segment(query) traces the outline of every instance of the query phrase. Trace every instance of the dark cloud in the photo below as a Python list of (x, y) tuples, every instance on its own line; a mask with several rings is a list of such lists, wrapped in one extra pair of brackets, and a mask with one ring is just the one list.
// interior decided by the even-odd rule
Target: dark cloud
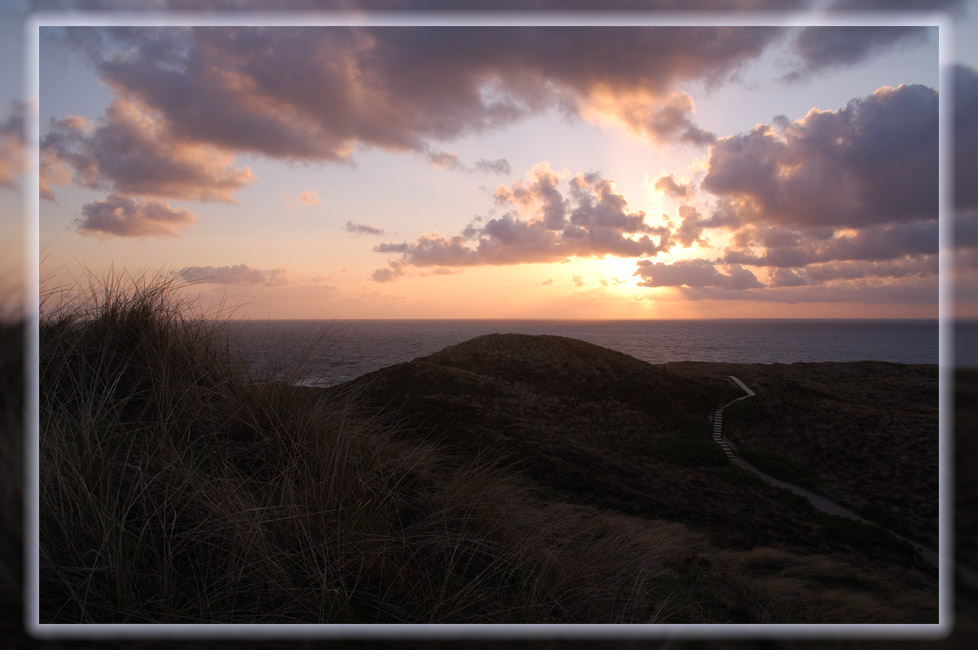
[(690, 185), (677, 183), (674, 178), (674, 174), (671, 173), (667, 175), (664, 175), (657, 179), (654, 185), (655, 189), (660, 190), (668, 196), (675, 198), (686, 199), (691, 198), (692, 193), (692, 189)]
[(837, 111), (813, 110), (797, 122), (778, 121), (779, 128), (761, 124), (748, 133), (720, 139), (712, 146), (708, 172), (701, 187), (724, 199), (725, 220), (730, 224), (738, 221), (737, 212), (744, 211), (742, 222), (802, 227), (826, 226), (859, 228), (871, 225), (932, 219), (937, 217), (938, 99), (934, 89), (917, 85), (881, 88), (865, 99), (852, 99), (845, 108)]
[(98, 236), (143, 237), (179, 236), (181, 231), (197, 221), (191, 210), (170, 207), (169, 203), (152, 200), (135, 200), (124, 196), (110, 195), (106, 199), (86, 204), (82, 207), (82, 217), (75, 222), (81, 233)]
[(600, 257), (606, 255), (625, 257), (649, 257), (671, 247), (668, 228), (647, 226), (643, 211), (630, 212), (623, 196), (615, 191), (613, 181), (602, 178), (596, 173), (580, 174), (569, 181), (569, 199), (558, 188), (559, 178), (545, 163), (532, 170), (527, 179), (497, 189), (494, 195), (498, 205), (508, 209), (502, 216), (471, 224), (458, 235), (447, 237), (437, 233), (425, 234), (411, 243), (385, 243), (375, 247), (375, 251), (400, 255), (388, 262), (389, 268), (378, 270), (372, 278), (379, 281), (388, 281), (404, 274), (406, 267), (501, 265), (536, 262), (550, 262), (576, 257)]
[[(802, 240), (800, 234), (777, 230), (776, 239), (767, 239), (767, 246), (763, 254), (757, 254), (751, 249), (728, 248), (724, 255), (724, 262), (763, 266), (788, 267), (802, 267), (817, 263), (845, 260), (864, 260), (875, 261), (890, 260), (912, 255), (928, 255), (938, 253), (938, 221), (927, 221), (887, 226), (877, 226), (826, 238), (818, 231)], [(771, 243), (784, 244), (778, 246)]]
[(722, 273), (713, 263), (699, 259), (681, 260), (670, 264), (653, 262), (649, 260), (639, 260), (634, 274), (641, 277), (640, 286), (651, 287), (715, 287), (740, 291), (750, 289), (762, 288), (763, 286), (752, 272), (737, 265), (729, 265)]
[(807, 285), (808, 281), (804, 274), (800, 274), (792, 269), (782, 268), (774, 268), (771, 272), (771, 286), (776, 287), (790, 287)]
[(741, 290), (719, 287), (680, 287), (680, 300), (747, 300), (772, 303), (852, 303), (862, 305), (878, 304), (887, 305), (922, 305), (933, 306), (936, 317), (937, 276), (923, 278), (909, 278), (897, 283), (889, 279), (869, 279), (863, 278), (827, 284), (791, 286), (770, 286), (761, 291), (745, 292)]
[(236, 264), (238, 265), (217, 267), (211, 266), (196, 266), (186, 267), (175, 273), (186, 281), (196, 283), (232, 284), (245, 284), (277, 287), (289, 284), (288, 270), (284, 268), (265, 270), (250, 267), (246, 264)]
[(960, 212), (955, 215), (953, 233), (955, 249), (968, 248), (978, 248), (978, 211), (974, 212)]
[(357, 143), (400, 151), (427, 151), (428, 143), (493, 129), (550, 108), (585, 117), (607, 114), (655, 137), (706, 143), (713, 137), (692, 123), (692, 100), (670, 90), (674, 82), (697, 79), (720, 80), (760, 54), (778, 35), (778, 29), (729, 27), (609, 28), (520, 27), (516, 28), (244, 28), (149, 29), (101, 28), (96, 64), (100, 75), (120, 96), (137, 100), (164, 117), (175, 137), (235, 151), (251, 151), (278, 158), (331, 161), (348, 160)]
[(934, 254), (886, 261), (845, 261), (811, 265), (806, 268), (805, 273), (812, 282), (826, 282), (834, 280), (851, 280), (874, 277), (881, 278), (902, 278), (912, 276), (921, 277), (936, 276), (939, 270), (938, 261), (938, 256)]
[(355, 223), (351, 221), (346, 222), (346, 230), (352, 233), (361, 234), (380, 235), (385, 234), (383, 230), (377, 227), (371, 225)]
[(954, 65), (952, 72), (952, 79), (954, 90), (954, 192), (955, 206), (957, 210), (971, 210), (978, 209), (978, 70), (961, 65)]
[(801, 69), (789, 74), (788, 78), (799, 79), (814, 71), (819, 71), (842, 66), (851, 66), (866, 60), (884, 51), (903, 45), (909, 45), (926, 42), (931, 31), (936, 32), (936, 28), (913, 26), (819, 26), (803, 28), (794, 42), (795, 51), (801, 56), (803, 63)]
[(233, 155), (212, 147), (183, 139), (171, 131), (166, 121), (143, 110), (136, 104), (127, 100), (114, 100), (106, 110), (105, 117), (93, 125), (81, 117), (71, 116), (51, 121), (49, 132), (41, 139), (42, 157), (50, 161), (49, 167), (42, 166), (42, 185), (48, 187), (51, 181), (45, 173), (46, 169), (71, 168), (76, 183), (84, 187), (107, 190), (120, 194), (234, 202), (232, 195), (236, 190), (256, 180), (249, 167), (232, 169)]

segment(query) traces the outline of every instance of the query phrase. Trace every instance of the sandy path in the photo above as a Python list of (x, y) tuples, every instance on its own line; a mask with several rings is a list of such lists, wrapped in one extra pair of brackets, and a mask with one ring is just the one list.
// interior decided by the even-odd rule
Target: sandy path
[[(745, 391), (744, 395), (728, 402), (715, 411), (713, 421), (714, 421), (713, 438), (720, 446), (733, 464), (755, 474), (767, 482), (780, 488), (788, 490), (805, 498), (817, 509), (830, 514), (846, 517), (872, 525), (876, 525), (853, 512), (819, 494), (804, 489), (800, 487), (775, 478), (759, 470), (739, 457), (736, 453), (735, 449), (722, 435), (722, 421), (724, 409), (734, 403), (757, 394), (749, 388), (737, 377), (729, 376), (729, 378)], [(892, 531), (888, 531), (896, 537), (912, 545), (926, 561), (936, 567), (939, 559), (937, 552)]]

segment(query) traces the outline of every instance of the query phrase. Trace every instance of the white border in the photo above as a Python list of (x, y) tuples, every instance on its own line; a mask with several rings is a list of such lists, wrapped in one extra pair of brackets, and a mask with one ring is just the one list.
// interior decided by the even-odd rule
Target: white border
[[(396, 639), (401, 638), (554, 638), (558, 639), (715, 638), (894, 639), (947, 637), (953, 629), (953, 438), (947, 415), (952, 412), (953, 344), (952, 244), (953, 232), (952, 172), (953, 168), (952, 21), (942, 13), (844, 12), (830, 14), (815, 12), (487, 12), (483, 11), (435, 12), (406, 11), (388, 12), (305, 11), (252, 13), (117, 11), (109, 12), (37, 12), (25, 19), (25, 96), (34, 113), (26, 122), (27, 162), (25, 208), (25, 343), (24, 625), (33, 638), (62, 639), (240, 638), (245, 639), (344, 638)], [(579, 26), (583, 27), (674, 26), (923, 26), (938, 27), (940, 79), (939, 148), (939, 554), (938, 623), (930, 624), (348, 624), (39, 624), (39, 219), (39, 147), (40, 27), (93, 26), (437, 26), (454, 27)]]

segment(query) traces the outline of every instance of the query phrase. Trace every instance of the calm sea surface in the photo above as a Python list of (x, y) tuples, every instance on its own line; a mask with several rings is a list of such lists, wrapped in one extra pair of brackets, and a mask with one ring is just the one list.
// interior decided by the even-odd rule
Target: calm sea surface
[(579, 339), (619, 351), (652, 363), (688, 360), (763, 363), (875, 360), (909, 363), (938, 363), (938, 321), (930, 320), (739, 320), (574, 321), (506, 320), (453, 320), (237, 321), (230, 323), (232, 340), (251, 367), (260, 374), (285, 372), (301, 383), (321, 386), (334, 385), (399, 362), (412, 360), (485, 333), (551, 334)]

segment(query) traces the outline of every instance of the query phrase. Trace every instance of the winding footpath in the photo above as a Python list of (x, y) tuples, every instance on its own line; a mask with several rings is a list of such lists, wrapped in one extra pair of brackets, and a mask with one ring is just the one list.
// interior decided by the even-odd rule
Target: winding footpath
[[(846, 517), (868, 524), (875, 525), (850, 510), (839, 505), (820, 495), (775, 478), (759, 470), (739, 457), (730, 442), (722, 436), (722, 421), (724, 409), (737, 402), (757, 395), (737, 377), (729, 376), (746, 394), (728, 402), (715, 411), (713, 417), (713, 439), (722, 449), (733, 464), (755, 474), (769, 483), (804, 497), (817, 509), (830, 514)], [(938, 566), (938, 553), (910, 539), (888, 530), (884, 529), (914, 547), (926, 561), (936, 567)], [(975, 577), (963, 567), (958, 566), (958, 577), (974, 589), (976, 585)]]

